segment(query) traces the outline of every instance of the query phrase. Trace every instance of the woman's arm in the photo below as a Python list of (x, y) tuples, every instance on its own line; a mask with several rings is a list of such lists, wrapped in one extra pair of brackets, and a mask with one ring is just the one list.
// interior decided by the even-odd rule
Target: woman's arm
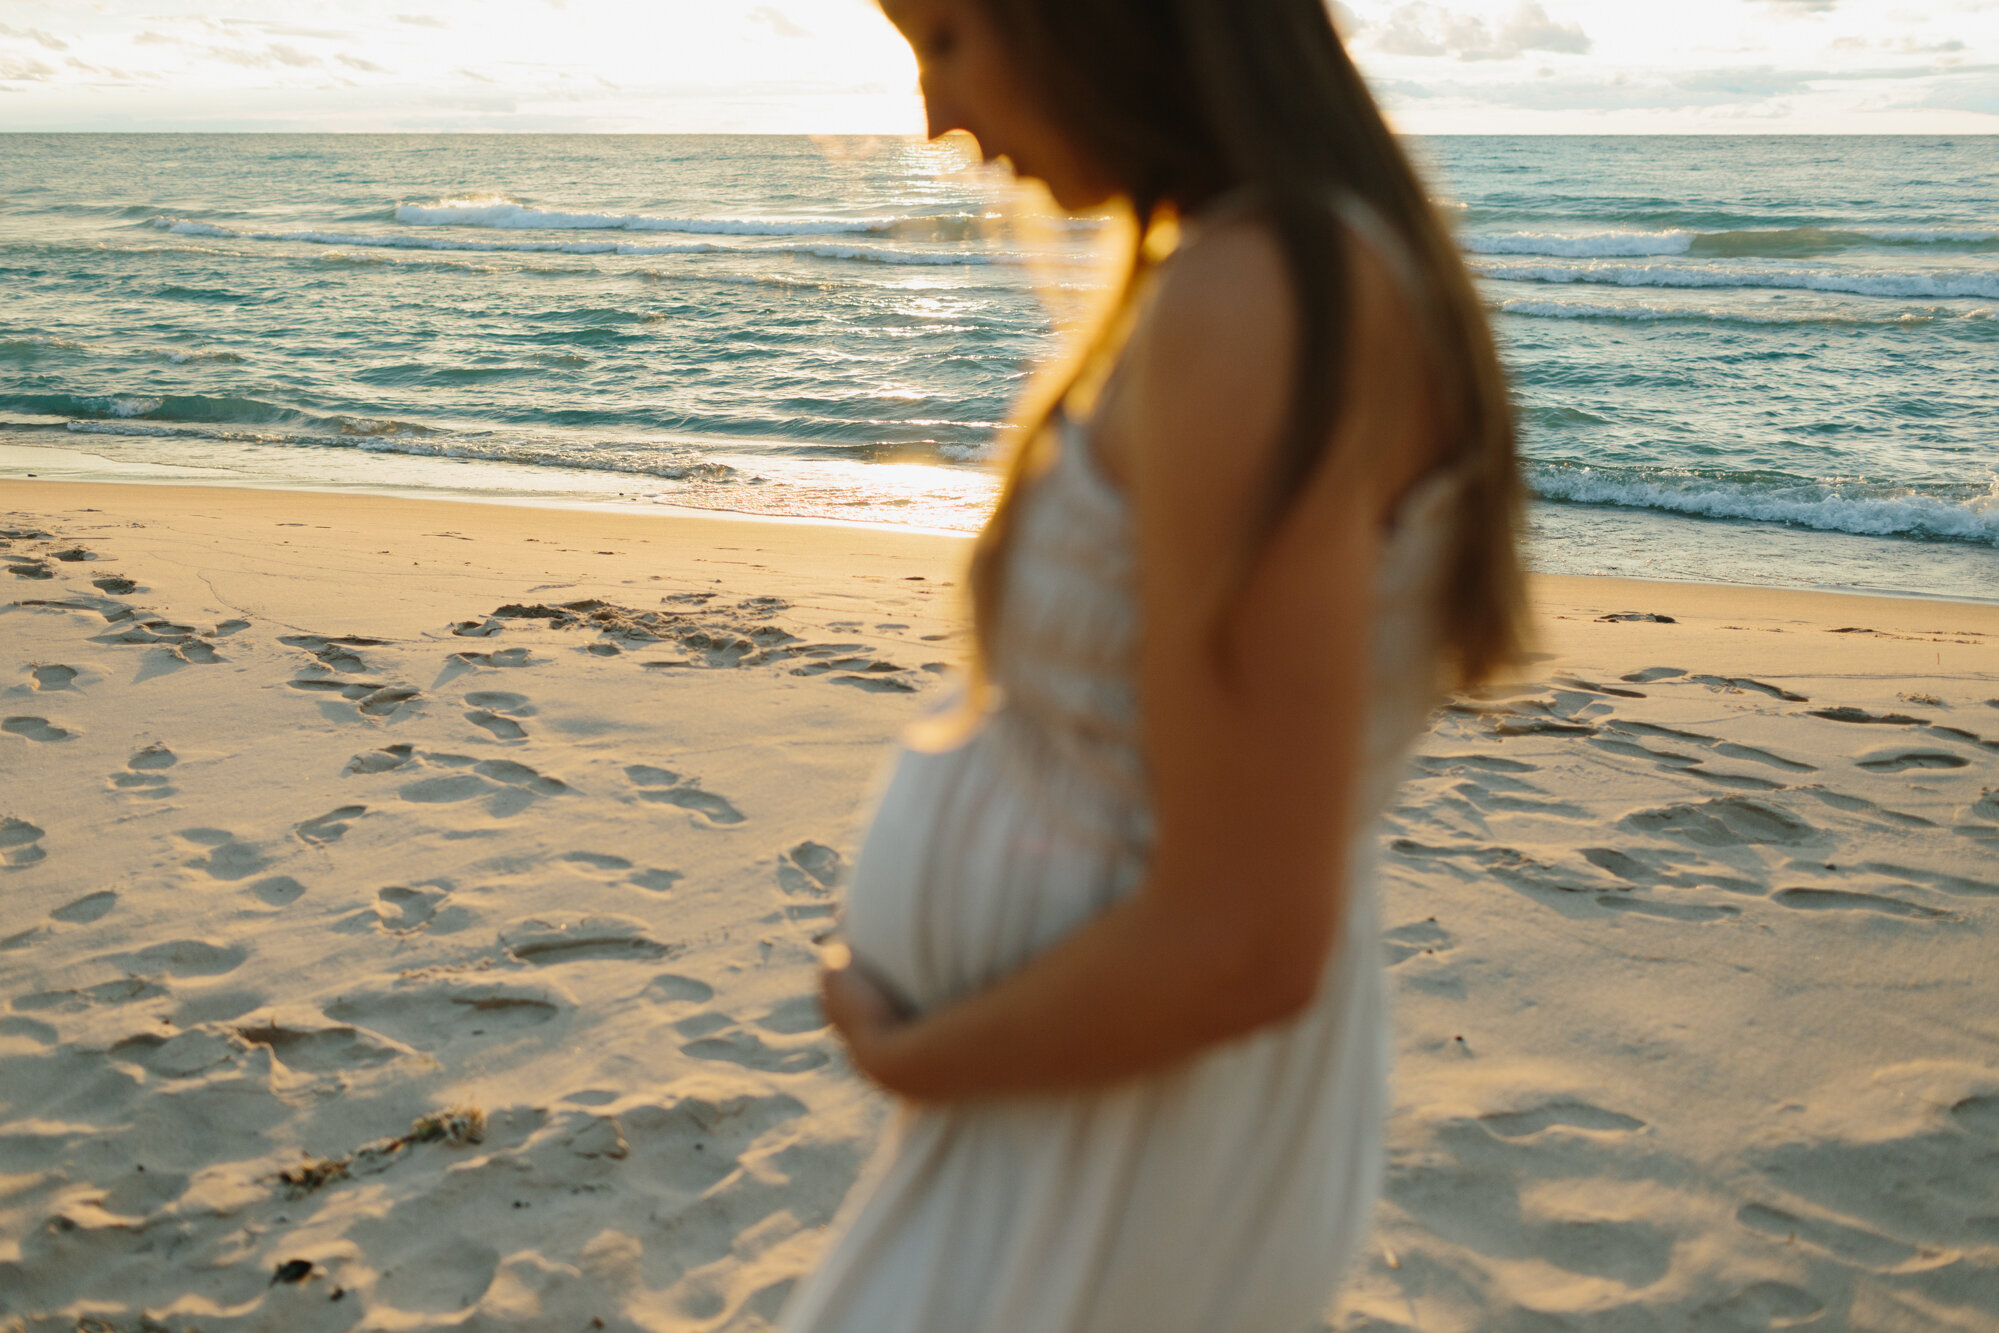
[(1158, 1068), (1297, 1013), (1311, 1002), (1344, 913), (1345, 820), (1363, 742), (1373, 579), (1386, 510), (1433, 457), (1421, 347), (1400, 292), (1373, 251), (1353, 243), (1347, 392), (1337, 437), (1321, 472), (1243, 580), (1244, 561), (1287, 408), (1293, 320), (1288, 277), (1275, 241), (1258, 223), (1240, 221), (1203, 237), (1169, 265), (1098, 418), (1093, 441), (1129, 491), (1137, 526), (1142, 634), (1137, 668), (1159, 836), (1150, 875), (1134, 893), (990, 988), (916, 1021), (903, 1022), (875, 987), (849, 967), (827, 971), (825, 1006), (861, 1068), (889, 1089), (913, 1099), (940, 1101), (1101, 1085)]

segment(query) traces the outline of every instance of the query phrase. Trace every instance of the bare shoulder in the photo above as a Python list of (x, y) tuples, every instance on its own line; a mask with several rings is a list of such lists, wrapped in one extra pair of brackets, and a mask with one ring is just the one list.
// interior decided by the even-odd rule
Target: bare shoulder
[[(1117, 465), (1142, 506), (1165, 506), (1174, 526), (1217, 556), (1235, 552), (1260, 504), (1290, 407), (1298, 334), (1296, 283), (1276, 231), (1260, 219), (1243, 216), (1204, 230), (1165, 264), (1126, 354), (1106, 433)], [(1347, 312), (1331, 363), (1316, 372), (1342, 377), (1340, 435), (1366, 438), (1357, 461), (1364, 485), (1337, 487), (1345, 495), (1373, 494), (1384, 504), (1424, 467), (1422, 414), (1431, 372), (1420, 318), (1395, 258), (1364, 230), (1344, 228)], [(1353, 454), (1337, 440), (1328, 455)]]

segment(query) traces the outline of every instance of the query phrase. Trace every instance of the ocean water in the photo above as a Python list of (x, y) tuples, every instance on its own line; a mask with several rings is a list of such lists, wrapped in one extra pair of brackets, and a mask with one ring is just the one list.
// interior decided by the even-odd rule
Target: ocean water
[[(543, 502), (681, 506), (970, 530), (990, 505), (1002, 421), (1034, 364), (1060, 348), (1057, 326), (1102, 288), (1105, 229), (1091, 219), (1022, 218), (1004, 181), (956, 146), (903, 139), (577, 136), (0, 136), (0, 478), (25, 474), (437, 492)], [(1416, 144), (1486, 296), (1517, 388), (1534, 507), (1533, 561), (1549, 570), (1999, 598), (1999, 138), (1439, 138)]]

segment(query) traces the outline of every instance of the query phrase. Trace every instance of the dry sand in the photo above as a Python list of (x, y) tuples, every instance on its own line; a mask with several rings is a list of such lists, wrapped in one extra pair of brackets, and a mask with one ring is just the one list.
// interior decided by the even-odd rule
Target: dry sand
[[(813, 936), (827, 925), (867, 784), (896, 728), (941, 698), (961, 653), (958, 539), (853, 528), (256, 491), (10, 482), (0, 503), (0, 899), (0, 1329), (761, 1329), (771, 1319), (870, 1145), (883, 1105), (849, 1074), (815, 1013)], [(1381, 1229), (1326, 1322), (1339, 1330), (1991, 1329), (1999, 1315), (1999, 640), (1999, 607), (1551, 578), (1537, 584), (1547, 653), (1531, 686), (1458, 701), (1441, 714), (1390, 824), (1384, 905), (1400, 1050)]]

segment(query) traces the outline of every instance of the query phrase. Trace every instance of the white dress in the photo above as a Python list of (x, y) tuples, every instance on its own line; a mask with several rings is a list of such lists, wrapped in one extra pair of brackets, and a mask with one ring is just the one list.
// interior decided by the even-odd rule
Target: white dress
[[(786, 1333), (1294, 1333), (1315, 1325), (1368, 1226), (1379, 1183), (1389, 1044), (1373, 884), (1377, 821), (1435, 698), (1437, 617), (1449, 482), (1433, 477), (1407, 499), (1386, 542), (1377, 586), (1371, 719), (1350, 868), (1350, 916), (1314, 1004), (1298, 1018), (1209, 1051), (1166, 1072), (1104, 1091), (899, 1110), (875, 1158), (843, 1206), (822, 1265), (797, 1288), (780, 1323)], [(1100, 474), (1082, 429), (1066, 426), (1052, 462), (1024, 495), (1010, 553), (992, 671), (1001, 699), (968, 738), (945, 751), (904, 750), (881, 797), (848, 894), (846, 929), (853, 952), (923, 1010), (946, 1004), (1001, 979), (1140, 883), (1153, 842), (1134, 668), (1137, 617), (1132, 522), (1124, 496)]]

